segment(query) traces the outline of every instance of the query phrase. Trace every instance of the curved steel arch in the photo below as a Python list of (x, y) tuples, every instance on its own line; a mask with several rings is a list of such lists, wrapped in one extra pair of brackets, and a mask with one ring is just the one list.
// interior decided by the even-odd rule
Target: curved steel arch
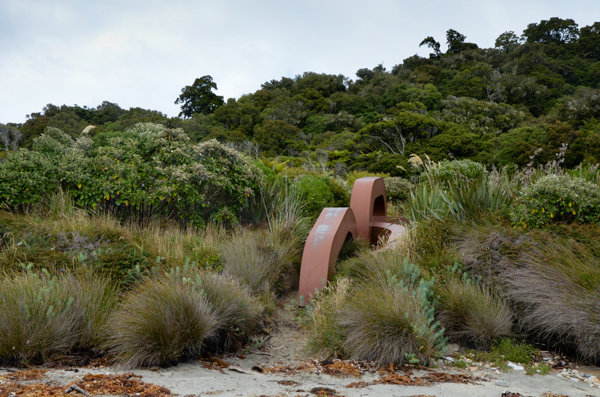
[(375, 177), (357, 179), (353, 185), (350, 208), (325, 208), (319, 216), (308, 237), (304, 247), (300, 273), (299, 295), (307, 300), (334, 278), (335, 270), (335, 263), (344, 242), (349, 234), (354, 238), (361, 237), (375, 245), (379, 242), (379, 238), (383, 236), (391, 242), (404, 232), (404, 227), (398, 224), (399, 219), (387, 217), (387, 203), (385, 185), (383, 178)]

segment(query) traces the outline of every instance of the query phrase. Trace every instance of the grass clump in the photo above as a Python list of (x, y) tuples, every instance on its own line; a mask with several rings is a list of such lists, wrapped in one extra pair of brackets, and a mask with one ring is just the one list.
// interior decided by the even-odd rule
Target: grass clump
[(508, 304), (490, 289), (464, 277), (448, 276), (444, 282), (437, 285), (436, 289), (438, 297), (437, 312), (437, 319), (445, 330), (445, 335), (454, 340), (476, 348), (489, 348), (498, 338), (512, 335), (512, 314)]
[(415, 285), (408, 287), (406, 281), (391, 275), (385, 282), (377, 281), (364, 283), (354, 290), (341, 312), (340, 324), (345, 328), (346, 336), (344, 347), (352, 359), (375, 361), (384, 365), (392, 363), (402, 364), (412, 355), (421, 362), (427, 363), (432, 357), (438, 356), (445, 346), (445, 340), (442, 336), (443, 331), (433, 319), (433, 309), (429, 304), (427, 296), (431, 284), (422, 281)]
[(443, 331), (434, 321), (431, 300), (433, 279), (425, 282), (418, 267), (401, 258), (397, 252), (383, 251), (378, 255), (369, 255), (365, 253), (355, 260), (366, 259), (362, 265), (353, 265), (356, 282), (352, 284), (345, 278), (338, 279), (337, 290), (333, 291), (333, 286), (325, 289), (325, 293), (317, 298), (312, 314), (312, 321), (309, 325), (310, 334), (307, 351), (327, 357), (342, 357), (362, 360), (375, 361), (384, 365), (392, 363), (419, 362), (426, 363), (443, 352), (445, 345)]
[(309, 312), (310, 320), (308, 324), (309, 332), (306, 345), (304, 350), (309, 354), (329, 358), (342, 358), (347, 356), (344, 347), (345, 334), (344, 329), (340, 324), (341, 316), (341, 311), (346, 303), (350, 289), (351, 283), (348, 278), (339, 278), (336, 284), (327, 286), (312, 300), (313, 306), (309, 306)]
[(539, 236), (519, 258), (519, 266), (507, 276), (511, 298), (523, 307), (519, 317), (521, 327), (546, 341), (559, 342), (565, 346), (573, 348), (581, 359), (596, 362), (600, 361), (600, 295), (600, 261), (591, 248), (570, 239)]
[(28, 271), (23, 273), (6, 275), (0, 282), (0, 361), (15, 365), (43, 361), (54, 354), (62, 354), (79, 350), (98, 351), (105, 338), (106, 325), (107, 319), (116, 302), (116, 291), (113, 284), (106, 279), (87, 272), (74, 273), (65, 273), (58, 276), (52, 276), (46, 272), (39, 273)]
[(206, 340), (215, 335), (218, 327), (218, 317), (202, 290), (196, 286), (179, 279), (164, 276), (136, 286), (126, 297), (111, 319), (109, 344), (119, 362), (128, 367), (134, 367), (160, 365), (171, 365), (182, 359), (199, 354)]
[(202, 289), (210, 305), (217, 315), (217, 330), (215, 336), (206, 341), (205, 350), (214, 353), (232, 352), (241, 348), (258, 329), (261, 315), (260, 306), (256, 299), (252, 297), (248, 288), (240, 284), (231, 277), (207, 272), (201, 272), (185, 280)]
[(229, 276), (216, 274), (205, 270), (199, 270), (188, 267), (181, 269), (175, 269), (169, 273), (153, 279), (149, 279), (135, 287), (126, 297), (111, 319), (109, 343), (119, 362), (128, 367), (134, 367), (158, 365), (169, 365), (205, 353), (219, 353), (235, 351), (244, 345), (248, 339), (258, 328), (260, 317), (260, 307), (247, 289)]

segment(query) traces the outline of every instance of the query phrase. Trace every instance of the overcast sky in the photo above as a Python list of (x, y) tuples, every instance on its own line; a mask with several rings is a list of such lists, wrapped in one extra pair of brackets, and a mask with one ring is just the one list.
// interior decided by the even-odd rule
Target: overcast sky
[(0, 123), (25, 121), (27, 113), (40, 112), (47, 103), (95, 107), (105, 100), (119, 104), (122, 108), (139, 107), (157, 110), (175, 117), (180, 109), (174, 102), (183, 87), (192, 84), (195, 78), (210, 74), (218, 86), (218, 94), (228, 98), (256, 91), (264, 81), (294, 76), (309, 71), (344, 75), (354, 79), (358, 69), (382, 64), (389, 69), (414, 53), (427, 57), (428, 49), (417, 46), (423, 38), (431, 35), (445, 47), (445, 31), (453, 28), (481, 47), (493, 47), (495, 39), (503, 32), (511, 30), (520, 35), (528, 24), (552, 17), (572, 18), (582, 27), (600, 20), (600, 1), (458, 0), (373, 0), (367, 1), (345, 0), (230, 0), (196, 1), (58, 0), (48, 1), (0, 0)]

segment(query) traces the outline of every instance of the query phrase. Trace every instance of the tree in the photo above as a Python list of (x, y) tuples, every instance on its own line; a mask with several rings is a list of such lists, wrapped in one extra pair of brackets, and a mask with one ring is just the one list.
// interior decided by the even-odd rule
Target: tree
[(477, 44), (465, 42), (466, 36), (461, 34), (453, 29), (449, 29), (446, 33), (448, 48), (447, 53), (453, 53), (455, 54), (465, 50), (477, 49), (478, 48)]
[(217, 90), (217, 85), (209, 74), (195, 80), (193, 85), (184, 87), (181, 91), (182, 92), (178, 99), (175, 102), (175, 104), (182, 104), (181, 107), (182, 111), (179, 113), (179, 117), (191, 118), (193, 114), (199, 113), (208, 114), (212, 113), (220, 106), (224, 104), (223, 97), (217, 95), (212, 91), (213, 89)]
[(579, 38), (577, 44), (578, 50), (582, 56), (593, 59), (600, 62), (600, 22), (595, 22), (593, 25), (585, 27), (581, 29)]
[(419, 47), (426, 45), (434, 51), (434, 53), (430, 54), (430, 58), (434, 59), (438, 59), (441, 57), (440, 44), (439, 42), (435, 41), (435, 39), (431, 36), (427, 36), (419, 45)]
[(565, 19), (565, 20), (555, 17), (554, 17), (549, 20), (542, 20), (539, 24), (533, 23), (528, 25), (527, 29), (524, 30), (523, 37), (526, 38), (527, 42), (535, 42), (547, 44), (552, 43), (561, 44), (572, 43), (578, 40), (579, 34), (578, 26), (573, 19)]
[(508, 31), (503, 33), (496, 39), (495, 43), (495, 47), (500, 49), (505, 52), (509, 52), (512, 49), (520, 45), (521, 39), (512, 31)]
[(18, 146), (21, 139), (22, 135), (19, 130), (11, 126), (7, 125), (0, 124), (0, 140), (2, 142), (7, 153), (11, 150), (16, 151), (18, 150)]

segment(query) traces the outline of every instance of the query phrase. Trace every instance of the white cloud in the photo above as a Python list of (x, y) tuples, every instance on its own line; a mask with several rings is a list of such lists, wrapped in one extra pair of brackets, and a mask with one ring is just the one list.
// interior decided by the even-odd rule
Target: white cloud
[(582, 26), (592, 24), (600, 8), (596, 1), (563, 2), (553, 1), (439, 1), (373, 0), (368, 2), (355, 0), (221, 1), (66, 1), (40, 2), (21, 0), (0, 0), (0, 122), (24, 122), (26, 114), (40, 111), (46, 103), (96, 106), (104, 100), (118, 103), (123, 108), (140, 107), (158, 110), (175, 117), (180, 109), (173, 103), (182, 88), (203, 75), (212, 75), (219, 88), (218, 93), (226, 98), (256, 91), (263, 82), (308, 71), (342, 74), (352, 78), (358, 68), (373, 67), (382, 62), (389, 68), (416, 53), (425, 56), (429, 50), (417, 47), (422, 38), (431, 35), (444, 44), (446, 30), (452, 28), (466, 35), (468, 40), (484, 47), (493, 46), (495, 38), (504, 31), (512, 30), (519, 34), (530, 23), (553, 17), (572, 18)]

